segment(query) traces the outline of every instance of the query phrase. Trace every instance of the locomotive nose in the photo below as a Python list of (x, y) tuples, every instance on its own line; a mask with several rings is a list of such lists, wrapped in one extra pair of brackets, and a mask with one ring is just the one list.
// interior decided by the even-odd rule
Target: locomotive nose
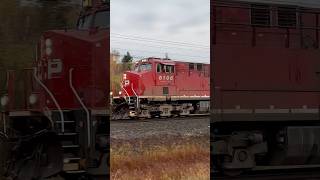
[(128, 78), (127, 73), (124, 73), (123, 75), (123, 79), (122, 83), (124, 84), (121, 84), (125, 87), (129, 85), (130, 84), (130, 80)]

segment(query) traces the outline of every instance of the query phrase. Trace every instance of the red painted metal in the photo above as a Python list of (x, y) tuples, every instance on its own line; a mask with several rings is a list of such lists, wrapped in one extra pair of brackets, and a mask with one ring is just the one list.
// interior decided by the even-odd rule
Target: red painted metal
[[(73, 68), (73, 75), (72, 84), (85, 105), (89, 109), (106, 110), (109, 103), (109, 28), (101, 28), (91, 27), (87, 29), (59, 30), (51, 30), (44, 32), (37, 46), (37, 58), (34, 64), (36, 71), (36, 75), (49, 90), (53, 95), (59, 104), (62, 110), (82, 109), (81, 105), (72, 90), (69, 81), (69, 72)], [(33, 70), (29, 70), (27, 74), (24, 78), (25, 84), (31, 83), (31, 86), (24, 86), (24, 107), (14, 107), (10, 105), (10, 110), (25, 110), (40, 111), (47, 107), (52, 110), (58, 109), (49, 94), (38, 84), (34, 78), (30, 78), (33, 74)], [(83, 10), (81, 18), (103, 11), (109, 11), (109, 5), (92, 1), (93, 5)], [(10, 99), (15, 99), (14, 88), (14, 79), (12, 74), (9, 79), (9, 93)], [(28, 104), (28, 98), (32, 93), (37, 94), (38, 100), (37, 104), (32, 105)]]
[[(120, 93), (124, 96), (135, 96), (134, 90), (138, 96), (204, 96), (209, 96), (210, 91), (209, 88), (210, 68), (208, 64), (202, 64), (202, 69), (197, 71), (197, 63), (191, 63), (194, 64), (194, 70), (188, 68), (190, 63), (178, 61), (160, 59), (158, 58), (147, 58), (149, 59), (140, 60), (136, 66), (143, 64), (150, 64), (152, 69), (145, 71), (128, 71), (124, 73), (122, 83), (124, 90)], [(174, 66), (174, 73), (161, 72), (157, 72), (157, 64), (169, 65)], [(168, 88), (168, 94), (164, 94), (164, 88)]]
[[(74, 67), (73, 76), (73, 83), (78, 93), (88, 107), (93, 108), (105, 108), (107, 103), (108, 91), (107, 92), (108, 82), (108, 59), (109, 41), (107, 38), (109, 34), (107, 30), (103, 30), (91, 35), (88, 31), (48, 31), (43, 35), (43, 39), (51, 39), (54, 45), (52, 54), (49, 58), (43, 52), (40, 61), (46, 66), (43, 72), (39, 71), (45, 79), (43, 82), (54, 94), (57, 100), (61, 105), (63, 109), (75, 109), (80, 108), (80, 104), (73, 94), (70, 87), (69, 80), (69, 70)], [(61, 60), (62, 71), (54, 74), (54, 70), (58, 65), (53, 62), (55, 60)], [(55, 107), (49, 96), (46, 97), (48, 107), (53, 108)]]
[[(296, 27), (279, 27), (275, 21), (270, 26), (264, 27), (251, 25), (250, 22), (251, 3), (216, 0), (213, 6), (213, 13), (215, 17), (211, 19), (212, 29), (212, 56), (211, 60), (212, 68), (212, 93), (213, 101), (212, 107), (219, 109), (240, 107), (252, 109), (259, 108), (268, 108), (273, 105), (276, 108), (301, 108), (306, 105), (309, 108), (318, 108), (320, 104), (319, 100), (320, 90), (320, 78), (319, 74), (320, 70), (319, 61), (320, 56), (318, 35), (319, 31), (319, 18), (320, 10), (316, 9), (297, 8), (298, 22)], [(271, 17), (276, 21), (277, 13), (274, 9), (271, 13)], [(276, 9), (277, 4), (270, 4), (271, 8)]]

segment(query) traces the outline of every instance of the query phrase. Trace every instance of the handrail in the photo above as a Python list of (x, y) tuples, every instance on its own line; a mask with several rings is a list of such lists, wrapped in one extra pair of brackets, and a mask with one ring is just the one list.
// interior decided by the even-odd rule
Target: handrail
[(130, 103), (130, 97), (128, 93), (122, 85), (121, 86), (121, 87), (125, 92), (127, 94), (126, 98), (127, 96), (129, 100), (129, 105)]
[(36, 74), (37, 70), (35, 66), (33, 69), (34, 70), (34, 74), (33, 75), (35, 79), (39, 84), (49, 95), (53, 101), (59, 112), (61, 120), (61, 130), (63, 134), (65, 129), (64, 124), (64, 118), (62, 110), (59, 104), (52, 93), (51, 92), (40, 80), (37, 76), (37, 72)]
[(90, 116), (88, 108), (87, 108), (81, 99), (73, 85), (72, 80), (72, 73), (74, 69), (75, 68), (71, 68), (70, 70), (69, 68), (69, 83), (70, 87), (72, 90), (74, 94), (84, 110), (85, 110), (87, 117), (87, 127), (88, 143), (88, 147), (92, 146), (91, 145), (91, 137), (90, 120)]
[(131, 88), (133, 92), (137, 98), (137, 108), (139, 108), (139, 97), (133, 88), (133, 82), (131, 85)]

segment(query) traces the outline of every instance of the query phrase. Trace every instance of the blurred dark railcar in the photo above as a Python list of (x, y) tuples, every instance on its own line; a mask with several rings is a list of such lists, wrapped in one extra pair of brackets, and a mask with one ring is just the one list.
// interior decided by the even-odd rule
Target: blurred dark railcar
[(296, 165), (302, 165), (299, 167), (309, 167), (313, 165), (320, 165), (320, 116), (319, 111), (320, 99), (320, 52), (319, 47), (320, 3), (316, 1), (244, 0), (214, 0), (211, 5), (212, 10), (211, 19), (211, 66), (212, 71), (211, 85), (212, 109), (211, 113), (213, 138), (213, 164), (216, 171), (233, 174), (246, 170), (276, 168), (280, 169), (291, 168)]
[[(77, 23), (77, 29), (50, 30), (43, 33), (37, 47), (37, 56), (34, 63), (34, 69), (24, 69), (23, 108), (15, 106), (16, 90), (16, 71), (7, 71), (5, 90), (1, 95), (1, 105), (5, 112), (6, 128), (6, 134), (16, 145), (12, 150), (7, 169), (7, 176), (25, 179), (42, 178), (60, 174), (68, 179), (86, 178), (90, 176), (107, 178), (108, 168), (109, 108), (109, 41), (110, 9), (109, 2), (104, 0), (88, 0), (83, 2), (83, 9)], [(20, 165), (23, 161), (24, 165)]]

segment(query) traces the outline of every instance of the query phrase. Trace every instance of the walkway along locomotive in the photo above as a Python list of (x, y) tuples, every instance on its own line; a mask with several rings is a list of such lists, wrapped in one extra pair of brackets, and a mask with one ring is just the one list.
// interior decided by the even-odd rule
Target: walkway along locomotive
[(114, 98), (114, 105), (113, 118), (116, 119), (131, 117), (149, 118), (156, 117), (187, 116), (191, 114), (209, 113), (210, 95), (209, 86), (210, 68), (208, 64), (183, 62), (151, 57), (137, 61), (133, 70), (131, 71), (126, 71), (123, 75), (121, 85), (120, 97)]
[[(109, 115), (108, 111), (109, 105), (109, 7), (109, 2), (101, 0), (83, 2), (84, 7), (78, 20), (78, 29), (64, 30), (51, 30), (44, 32), (37, 46), (37, 56), (34, 68), (24, 70), (23, 93), (17, 94), (16, 77), (17, 72), (8, 70), (7, 75), (6, 89), (1, 95), (1, 104), (5, 110), (3, 111), (4, 132), (8, 138), (14, 145), (7, 167), (7, 176), (24, 180), (47, 177), (58, 174), (64, 175), (68, 179), (73, 179), (77, 176), (85, 176), (89, 175), (107, 177), (108, 171), (108, 161)], [(23, 100), (22, 105), (16, 106), (17, 96)]]
[(211, 34), (212, 54), (211, 58), (212, 70), (211, 89), (213, 99), (212, 103), (211, 126), (213, 134), (212, 141), (212, 163), (215, 171), (233, 174), (248, 170), (277, 169), (319, 167), (320, 163), (320, 79), (319, 75), (320, 65), (319, 35), (320, 19), (320, 5), (314, 1), (248, 0), (213, 0), (211, 6)]

